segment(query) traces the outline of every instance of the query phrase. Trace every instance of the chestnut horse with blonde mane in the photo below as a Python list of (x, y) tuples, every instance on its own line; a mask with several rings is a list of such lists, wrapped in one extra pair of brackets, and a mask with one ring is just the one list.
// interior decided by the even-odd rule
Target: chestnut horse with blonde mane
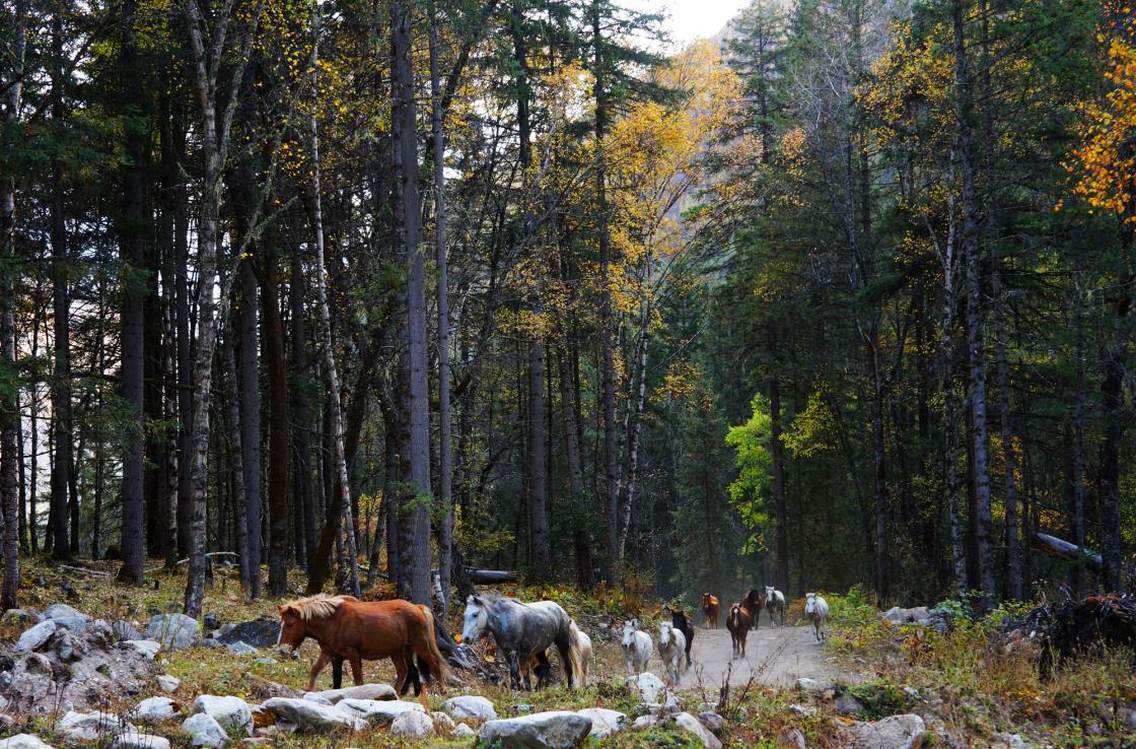
[(313, 691), (318, 675), (329, 662), (333, 664), (333, 686), (341, 688), (343, 660), (349, 661), (355, 685), (363, 684), (362, 661), (391, 658), (397, 673), (395, 690), (403, 695), (412, 681), (417, 695), (421, 691), (414, 660), (416, 656), (425, 677), (435, 679), (440, 691), (444, 691), (445, 672), (444, 659), (436, 643), (434, 618), (430, 608), (400, 599), (364, 603), (351, 596), (332, 596), (320, 594), (278, 606), (281, 623), (279, 642), (294, 651), (310, 636), (320, 645), (320, 653), (310, 672), (308, 690)]

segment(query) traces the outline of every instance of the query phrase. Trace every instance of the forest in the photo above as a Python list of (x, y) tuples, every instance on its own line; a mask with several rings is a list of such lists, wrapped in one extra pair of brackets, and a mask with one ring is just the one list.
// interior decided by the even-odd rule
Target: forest
[(21, 563), (115, 559), (119, 585), (140, 586), (162, 567), (186, 571), (182, 610), (200, 617), (207, 580), (219, 565), (234, 564), (247, 599), (289, 595), (289, 571), (302, 571), (308, 594), (388, 586), (414, 602), (465, 600), (471, 570), (492, 569), (592, 592), (618, 586), (693, 604), (704, 591), (860, 589), (905, 606), (958, 596), (979, 611), (1053, 590), (1120, 592), (1129, 586), (1136, 539), (1132, 357), (1136, 205), (1136, 18), (1122, 0), (754, 0), (715, 38), (677, 48), (665, 38), (661, 13), (611, 0), (8, 0), (0, 4), (0, 437), (4, 610), (21, 600)]

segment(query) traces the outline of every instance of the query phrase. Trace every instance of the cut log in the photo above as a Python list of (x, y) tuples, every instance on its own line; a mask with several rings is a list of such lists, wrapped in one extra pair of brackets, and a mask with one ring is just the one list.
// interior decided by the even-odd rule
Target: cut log
[(1096, 572), (1103, 570), (1103, 560), (1099, 553), (1045, 533), (1037, 532), (1032, 541), (1032, 547), (1050, 556), (1071, 561), (1083, 561), (1088, 568)]
[(504, 570), (474, 569), (468, 570), (468, 578), (471, 583), (479, 585), (489, 585), (518, 582), (519, 576), (516, 571)]

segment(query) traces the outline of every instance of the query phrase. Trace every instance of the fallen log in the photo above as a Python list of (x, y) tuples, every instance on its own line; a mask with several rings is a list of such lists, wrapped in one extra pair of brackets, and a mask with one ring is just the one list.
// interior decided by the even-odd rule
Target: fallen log
[(1081, 561), (1090, 569), (1096, 572), (1103, 570), (1103, 560), (1100, 554), (1092, 550), (1045, 533), (1037, 532), (1032, 539), (1032, 547), (1052, 557), (1076, 562)]
[(519, 576), (516, 571), (506, 570), (469, 569), (467, 573), (469, 581), (474, 584), (485, 585), (489, 585), (509, 583), (514, 583), (519, 581)]

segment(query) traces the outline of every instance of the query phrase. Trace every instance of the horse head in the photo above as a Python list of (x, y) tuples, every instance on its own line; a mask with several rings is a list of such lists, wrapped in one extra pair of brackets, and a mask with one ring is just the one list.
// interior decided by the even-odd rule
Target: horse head
[(817, 606), (816, 604), (816, 593), (807, 593), (806, 597), (805, 614), (812, 616), (816, 611)]
[(623, 647), (631, 647), (633, 643), (633, 637), (637, 627), (635, 620), (626, 620), (623, 626), (622, 637), (621, 643)]
[(664, 621), (659, 623), (659, 644), (660, 648), (664, 648), (669, 647), (673, 637), (672, 624)]
[(766, 601), (770, 602), (774, 601), (775, 597), (775, 587), (770, 585), (765, 586), (766, 596)]
[(296, 651), (303, 642), (307, 635), (307, 630), (305, 622), (300, 612), (294, 604), (285, 604), (277, 607), (281, 620), (277, 645), (284, 645), (291, 651)]
[(476, 595), (470, 595), (467, 600), (467, 604), (464, 614), (463, 620), (462, 643), (474, 643), (484, 631), (488, 622), (488, 608), (485, 600)]
[(756, 589), (750, 589), (745, 597), (744, 602), (748, 607), (759, 610), (762, 606), (762, 599), (760, 591)]

